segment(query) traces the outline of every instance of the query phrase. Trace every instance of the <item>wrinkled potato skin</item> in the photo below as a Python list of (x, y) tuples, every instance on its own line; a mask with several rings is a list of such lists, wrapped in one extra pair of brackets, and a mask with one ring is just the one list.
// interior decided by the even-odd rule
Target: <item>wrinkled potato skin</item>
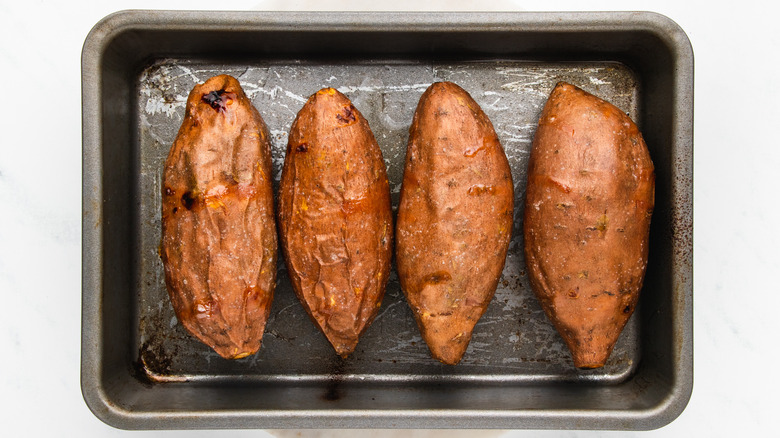
[(184, 120), (166, 161), (163, 174), (162, 201), (162, 234), (161, 253), (169, 294), (178, 319), (188, 331), (223, 357), (236, 359), (255, 353), (260, 347), (275, 288), (277, 243), (274, 217), (269, 136), (264, 122), (235, 79), (222, 74), (195, 86), (188, 98)]
[(649, 228), (654, 202), (654, 168), (646, 145), (638, 129), (628, 116), (612, 105), (569, 84), (559, 83), (553, 91), (541, 115), (530, 158), (524, 222), (525, 252), (528, 271), (532, 286), (543, 308), (571, 350), (575, 366), (582, 368), (596, 368), (604, 365), (626, 323), (636, 306), (647, 264)]
[(344, 95), (330, 87), (313, 94), (298, 114), (292, 126), (281, 179), (279, 199), (279, 223), (285, 260), (295, 293), (315, 323), (323, 332), (338, 354), (345, 357), (354, 351), (360, 336), (375, 317), (383, 298), (390, 270), (392, 251), (392, 220), (389, 185), (382, 153), (367, 122)]
[(467, 92), (453, 83), (443, 82), (431, 85), (421, 97), (410, 129), (397, 223), (397, 265), (400, 282), (422, 334), (434, 358), (446, 364), (458, 364), (469, 343), (475, 325), (486, 309), (495, 292), (504, 265), (512, 230), (514, 193), (509, 164), (489, 119)]

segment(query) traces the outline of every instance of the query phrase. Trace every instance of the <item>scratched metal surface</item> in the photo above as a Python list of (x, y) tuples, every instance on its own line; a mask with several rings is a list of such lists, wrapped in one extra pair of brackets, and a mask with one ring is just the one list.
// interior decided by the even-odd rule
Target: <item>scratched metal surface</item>
[[(162, 59), (144, 70), (137, 79), (137, 115), (139, 154), (137, 188), (141, 204), (137, 227), (141, 239), (137, 273), (138, 289), (136, 343), (133, 348), (139, 370), (155, 381), (240, 379), (277, 380), (322, 380), (337, 372), (343, 379), (370, 380), (456, 380), (493, 382), (516, 381), (585, 381), (618, 382), (631, 375), (639, 359), (639, 326), (637, 316), (631, 318), (606, 366), (600, 370), (576, 371), (563, 342), (541, 310), (531, 290), (524, 270), (522, 224), (527, 163), (536, 122), (548, 95), (557, 81), (565, 80), (614, 103), (636, 120), (639, 95), (638, 82), (632, 71), (620, 64), (607, 62), (577, 63), (539, 63), (508, 61), (481, 61), (437, 64), (409, 61), (324, 64), (295, 61), (248, 65), (207, 64), (189, 60)], [(255, 355), (236, 361), (224, 360), (187, 333), (176, 318), (168, 298), (158, 249), (160, 238), (160, 187), (163, 164), (183, 118), (186, 97), (195, 84), (222, 72), (236, 76), (272, 132), (274, 177), (278, 185), (287, 142), (287, 130), (308, 96), (323, 87), (331, 86), (346, 94), (367, 119), (384, 154), (392, 193), (393, 209), (397, 208), (409, 126), (420, 95), (433, 81), (454, 81), (469, 92), (491, 119), (511, 164), (515, 188), (515, 222), (508, 257), (493, 301), (475, 329), (470, 345), (461, 363), (453, 368), (432, 360), (401, 291), (394, 268), (378, 316), (360, 340), (356, 351), (345, 361), (339, 358), (296, 300), (280, 256), (277, 289), (261, 350)]]

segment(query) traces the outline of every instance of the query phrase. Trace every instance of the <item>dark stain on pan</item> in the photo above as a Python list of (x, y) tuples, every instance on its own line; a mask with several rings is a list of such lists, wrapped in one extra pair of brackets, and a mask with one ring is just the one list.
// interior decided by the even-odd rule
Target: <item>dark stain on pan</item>
[(147, 387), (152, 387), (156, 382), (151, 379), (139, 356), (139, 359), (132, 362), (131, 373), (132, 377), (139, 381), (143, 385)]
[(137, 360), (132, 363), (132, 375), (144, 385), (152, 385), (157, 383), (155, 376), (167, 375), (171, 375), (172, 357), (178, 352), (169, 353), (165, 348), (162, 342), (157, 342), (154, 338), (144, 342), (139, 349)]
[(343, 396), (343, 386), (345, 367), (345, 360), (338, 356), (331, 365), (329, 374), (324, 393), (321, 397), (323, 400), (330, 401), (339, 401)]

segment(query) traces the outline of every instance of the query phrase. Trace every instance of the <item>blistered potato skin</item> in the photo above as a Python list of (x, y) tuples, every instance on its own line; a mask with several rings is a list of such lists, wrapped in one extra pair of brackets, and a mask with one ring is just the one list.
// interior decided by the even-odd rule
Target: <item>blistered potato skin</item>
[(382, 153), (367, 122), (346, 96), (331, 88), (325, 88), (311, 96), (298, 114), (292, 126), (280, 184), (279, 203), (279, 225), (285, 261), (295, 293), (314, 322), (322, 331), (338, 354), (345, 357), (354, 351), (360, 336), (375, 317), (383, 298), (390, 270), (392, 251), (392, 220), (389, 185)]
[(167, 158), (163, 172), (162, 201), (162, 232), (161, 253), (169, 295), (178, 319), (189, 332), (224, 358), (237, 359), (256, 353), (260, 347), (275, 288), (277, 247), (271, 175), (271, 154), (267, 127), (235, 79), (222, 74), (195, 86), (188, 97), (184, 120)]
[(646, 145), (637, 127), (628, 116), (612, 105), (570, 84), (560, 83), (554, 88), (541, 114), (530, 157), (524, 219), (525, 256), (532, 287), (542, 306), (570, 349), (576, 367), (596, 368), (604, 365), (626, 323), (636, 307), (647, 264), (649, 230), (654, 201), (654, 168)]
[(432, 356), (445, 364), (457, 364), (465, 353), (475, 325), (485, 311), (495, 292), (505, 261), (512, 230), (514, 193), (509, 164), (489, 119), (467, 92), (452, 82), (439, 82), (430, 86), (421, 97), (410, 129), (397, 223), (396, 242), (396, 259), (400, 283)]

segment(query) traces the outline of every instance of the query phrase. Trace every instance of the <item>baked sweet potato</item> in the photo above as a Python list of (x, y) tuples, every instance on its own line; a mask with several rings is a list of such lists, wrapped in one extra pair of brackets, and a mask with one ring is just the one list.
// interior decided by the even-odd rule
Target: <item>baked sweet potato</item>
[(237, 80), (222, 74), (195, 86), (188, 97), (185, 117), (165, 163), (162, 190), (162, 234), (161, 253), (169, 294), (178, 319), (188, 331), (223, 357), (237, 359), (253, 354), (259, 349), (275, 288), (277, 247), (271, 175), (271, 156), (268, 131), (261, 117), (244, 93)]
[(401, 285), (423, 336), (434, 358), (446, 364), (458, 364), (467, 348), (475, 325), (485, 311), (493, 296), (504, 265), (512, 231), (514, 194), (510, 167), (490, 120), (467, 92), (452, 82), (433, 83), (421, 97), (410, 129), (397, 223), (397, 267)]
[(532, 287), (542, 306), (570, 349), (576, 366), (580, 368), (596, 368), (604, 365), (626, 323), (636, 306), (647, 264), (649, 228), (654, 202), (654, 168), (646, 145), (637, 127), (628, 116), (612, 105), (569, 84), (559, 82), (552, 92), (541, 114), (530, 157), (524, 220), (525, 256)]
[(389, 185), (381, 151), (367, 122), (346, 96), (331, 88), (325, 88), (312, 95), (297, 115), (291, 129), (281, 180), (279, 198), (279, 220), (283, 252), (294, 290), (306, 310), (340, 356), (346, 357), (355, 349), (360, 336), (375, 317), (384, 295), (389, 274), (392, 251), (392, 220)]

